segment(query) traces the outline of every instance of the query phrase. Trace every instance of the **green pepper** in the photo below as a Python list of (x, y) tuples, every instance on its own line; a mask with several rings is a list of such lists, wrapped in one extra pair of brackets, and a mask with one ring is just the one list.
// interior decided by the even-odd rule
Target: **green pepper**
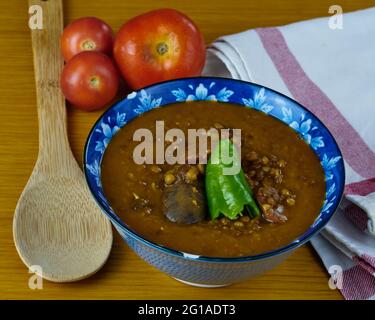
[(232, 220), (235, 219), (245, 211), (253, 218), (260, 216), (260, 211), (256, 203), (253, 198), (253, 193), (245, 178), (237, 152), (232, 142), (228, 139), (224, 139), (219, 141), (212, 153), (207, 164), (205, 182), (208, 205), (211, 219), (216, 219), (221, 214)]

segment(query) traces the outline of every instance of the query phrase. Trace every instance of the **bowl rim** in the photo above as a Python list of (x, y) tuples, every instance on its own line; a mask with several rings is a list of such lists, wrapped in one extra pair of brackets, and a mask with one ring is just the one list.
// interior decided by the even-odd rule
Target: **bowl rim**
[[(308, 242), (311, 238), (322, 230), (332, 218), (337, 211), (339, 205), (342, 200), (344, 193), (345, 182), (346, 174), (342, 152), (336, 140), (329, 129), (326, 126), (316, 115), (297, 101), (269, 87), (248, 81), (222, 77), (202, 76), (197, 77), (190, 77), (174, 79), (160, 82), (132, 91), (129, 94), (135, 93), (164, 84), (175, 82), (203, 79), (219, 81), (224, 81), (241, 83), (265, 89), (274, 93), (292, 102), (309, 114), (313, 115), (319, 123), (328, 133), (332, 140), (333, 144), (341, 158), (339, 162), (342, 168), (342, 177), (341, 182), (338, 188), (340, 196), (335, 199), (331, 214), (327, 216), (326, 221), (319, 226), (313, 226), (310, 232), (306, 231), (297, 237), (288, 244), (278, 248), (258, 254), (239, 257), (213, 257), (188, 253), (170, 248), (156, 243), (145, 238), (129, 227), (120, 219), (118, 221), (112, 217), (111, 213), (102, 205), (100, 200), (96, 193), (92, 188), (89, 182), (87, 164), (86, 160), (89, 142), (94, 130), (100, 121), (119, 103), (127, 98), (127, 96), (121, 98), (112, 103), (99, 117), (92, 126), (87, 136), (84, 147), (83, 158), (83, 169), (86, 183), (95, 201), (101, 210), (110, 220), (116, 228), (120, 228), (126, 235), (134, 238), (144, 244), (158, 250), (179, 258), (186, 259), (192, 261), (209, 262), (214, 263), (243, 262), (258, 261), (274, 257), (296, 249)], [(187, 103), (177, 101), (174, 103)], [(276, 118), (279, 121), (285, 124), (284, 122)], [(229, 102), (220, 102), (224, 104)], [(168, 105), (166, 104), (160, 107)]]

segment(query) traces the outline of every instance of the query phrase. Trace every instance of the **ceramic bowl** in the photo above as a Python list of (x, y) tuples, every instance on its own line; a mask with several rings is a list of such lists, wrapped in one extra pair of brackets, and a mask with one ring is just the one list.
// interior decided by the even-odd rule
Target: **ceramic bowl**
[[(160, 270), (177, 279), (189, 284), (210, 287), (222, 286), (241, 281), (260, 274), (273, 268), (286, 258), (291, 252), (306, 242), (315, 234), (325, 226), (334, 213), (341, 199), (344, 187), (345, 175), (342, 155), (334, 138), (322, 122), (312, 113), (295, 101), (271, 89), (247, 82), (223, 78), (198, 77), (169, 81), (153, 85), (130, 94), (125, 98), (112, 106), (98, 119), (88, 136), (84, 152), (84, 169), (88, 185), (95, 200), (128, 245), (143, 259)], [(314, 223), (300, 236), (285, 246), (261, 254), (237, 258), (216, 258), (194, 255), (165, 247), (152, 242), (138, 234), (127, 226), (110, 206), (103, 192), (101, 181), (101, 164), (103, 155), (113, 136), (132, 119), (154, 108), (173, 103), (185, 103), (193, 100), (213, 100), (225, 103), (233, 103), (256, 109), (276, 118), (297, 132), (313, 150), (320, 160), (325, 173), (326, 181), (326, 192), (324, 204)]]

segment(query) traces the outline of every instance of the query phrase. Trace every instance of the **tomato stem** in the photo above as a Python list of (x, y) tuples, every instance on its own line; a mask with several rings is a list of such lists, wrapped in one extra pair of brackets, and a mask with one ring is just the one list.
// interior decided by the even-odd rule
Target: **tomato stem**
[(96, 46), (95, 47), (95, 42), (94, 42), (89, 39), (82, 42), (81, 47), (84, 50), (90, 51), (88, 50), (94, 50)]
[(168, 52), (168, 48), (169, 49), (167, 44), (163, 42), (157, 44), (156, 49), (159, 55), (163, 55)]
[(95, 77), (91, 77), (89, 81), (90, 81), (90, 85), (95, 88), (97, 88), (99, 86), (99, 82), (100, 82), (98, 77), (94, 76)]

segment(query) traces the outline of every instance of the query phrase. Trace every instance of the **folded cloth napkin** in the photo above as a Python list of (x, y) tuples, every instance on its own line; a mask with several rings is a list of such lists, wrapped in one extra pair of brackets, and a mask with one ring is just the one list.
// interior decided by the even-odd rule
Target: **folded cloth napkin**
[(343, 14), (342, 29), (330, 28), (329, 17), (310, 20), (279, 27), (261, 28), (219, 38), (209, 46), (204, 74), (234, 78), (254, 82), (274, 89), (298, 101), (318, 116), (328, 127), (336, 139), (344, 156), (346, 175), (345, 196), (336, 215), (319, 236), (311, 241), (328, 270), (333, 265), (341, 266), (342, 293), (346, 299), (375, 299), (375, 62), (375, 8)]

